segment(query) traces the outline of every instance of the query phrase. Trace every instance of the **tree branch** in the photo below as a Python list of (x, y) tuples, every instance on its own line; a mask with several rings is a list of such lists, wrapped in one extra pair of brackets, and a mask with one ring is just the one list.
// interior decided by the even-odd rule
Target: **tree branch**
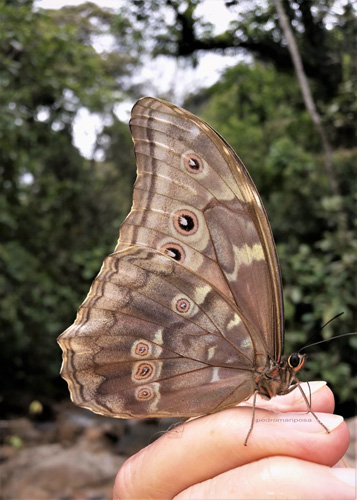
[(314, 102), (306, 75), (305, 74), (300, 55), (294, 35), (280, 0), (274, 0), (279, 19), (279, 22), (287, 42), (289, 51), (292, 59), (305, 104), (308, 111), (321, 139), (325, 157), (324, 165), (326, 174), (328, 178), (331, 190), (334, 195), (339, 195), (340, 192), (337, 180), (335, 176), (333, 166), (332, 149), (330, 144), (324, 127)]

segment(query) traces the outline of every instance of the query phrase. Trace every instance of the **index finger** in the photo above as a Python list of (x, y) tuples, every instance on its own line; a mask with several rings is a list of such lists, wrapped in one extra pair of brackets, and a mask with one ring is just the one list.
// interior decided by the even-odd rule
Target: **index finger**
[(127, 461), (119, 472), (115, 483), (114, 498), (172, 498), (180, 492), (193, 485), (216, 476), (235, 467), (255, 461), (265, 457), (280, 455), (294, 457), (330, 466), (337, 462), (344, 453), (348, 445), (349, 437), (347, 426), (342, 423), (342, 417), (318, 413), (319, 418), (333, 431), (328, 435), (311, 415), (282, 413), (281, 418), (275, 413), (256, 408), (257, 421), (247, 447), (243, 444), (251, 423), (252, 413), (251, 408), (237, 407), (192, 420), (174, 429)]

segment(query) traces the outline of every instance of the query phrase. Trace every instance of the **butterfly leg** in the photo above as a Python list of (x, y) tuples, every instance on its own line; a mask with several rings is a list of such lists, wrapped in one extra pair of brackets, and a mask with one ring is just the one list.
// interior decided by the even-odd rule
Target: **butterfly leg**
[(245, 440), (244, 445), (245, 446), (247, 446), (247, 443), (250, 435), (253, 429), (255, 421), (255, 413), (256, 401), (256, 397), (259, 391), (257, 389), (254, 393), (253, 403), (252, 408), (253, 408), (251, 424)]
[(308, 408), (308, 410), (314, 417), (319, 424), (325, 429), (327, 433), (330, 433), (329, 429), (324, 425), (312, 409), (310, 404), (302, 388), (301, 387), (299, 380), (294, 378), (294, 380), (296, 383), (305, 401)]

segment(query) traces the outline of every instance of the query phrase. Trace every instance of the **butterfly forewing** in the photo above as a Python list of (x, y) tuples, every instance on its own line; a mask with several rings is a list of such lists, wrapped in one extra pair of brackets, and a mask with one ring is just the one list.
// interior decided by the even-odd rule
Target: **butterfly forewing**
[(138, 173), (134, 190), (132, 210), (122, 226), (119, 241), (114, 253), (106, 259), (85, 301), (79, 309), (75, 323), (60, 336), (59, 342), (63, 350), (62, 376), (67, 380), (74, 403), (99, 413), (122, 418), (153, 416), (193, 416), (218, 410), (240, 402), (255, 391), (257, 370), (265, 367), (269, 358), (279, 361), (282, 348), (282, 301), (279, 268), (270, 227), (258, 193), (243, 164), (221, 137), (206, 124), (187, 111), (158, 99), (143, 98), (134, 106), (130, 125), (134, 142)]
[[(241, 160), (222, 138), (208, 125), (190, 113), (164, 101), (151, 98), (143, 98), (133, 107), (130, 125), (135, 147), (138, 175), (134, 191), (134, 203), (132, 211), (123, 226), (117, 249), (129, 244), (143, 244), (160, 250), (171, 242), (183, 248), (185, 256), (181, 263), (205, 277), (213, 275), (215, 285), (228, 296), (232, 294), (235, 302), (242, 313), (266, 340), (267, 350), (273, 359), (279, 360), (283, 349), (283, 308), (280, 272), (271, 230), (264, 208), (257, 190)], [(173, 223), (174, 216), (180, 208), (197, 216), (197, 230), (192, 234), (178, 233)], [(187, 157), (200, 164), (198, 168), (189, 168)], [(201, 255), (191, 255), (196, 249)]]

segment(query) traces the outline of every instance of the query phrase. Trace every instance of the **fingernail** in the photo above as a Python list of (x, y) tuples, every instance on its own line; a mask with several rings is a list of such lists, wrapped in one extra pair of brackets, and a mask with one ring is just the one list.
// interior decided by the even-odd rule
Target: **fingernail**
[[(303, 397), (297, 385), (295, 389), (290, 394), (281, 396), (277, 396), (277, 401), (280, 405), (284, 406), (291, 407), (292, 404), (296, 405), (304, 402), (306, 407), (306, 402)], [(324, 381), (313, 381), (305, 384), (305, 382), (300, 384), (301, 389), (309, 401), (310, 394), (316, 393), (328, 384)]]
[(356, 472), (354, 469), (342, 468), (332, 468), (330, 471), (334, 476), (344, 483), (352, 487), (356, 487)]
[(303, 389), (305, 389), (306, 386), (308, 391), (308, 387), (309, 385), (312, 393), (316, 392), (328, 384), (327, 383), (326, 381), (313, 381), (309, 382), (305, 382), (301, 384)]
[[(300, 384), (300, 386), (308, 399), (311, 391), (312, 395), (313, 394), (317, 392), (328, 384), (327, 383), (326, 381), (311, 381), (313, 382), (304, 383)], [(300, 397), (296, 399), (295, 403), (298, 403), (302, 401), (305, 401), (303, 397), (300, 392), (296, 392), (296, 394), (300, 394)]]
[[(288, 425), (293, 425), (295, 430), (300, 430), (306, 432), (312, 433), (319, 432), (327, 432), (324, 428), (316, 419), (311, 413), (279, 413), (276, 421), (280, 421)], [(333, 414), (319, 413), (317, 416), (321, 422), (325, 425), (330, 432), (339, 426), (344, 420), (342, 416)]]
[[(338, 427), (344, 420), (343, 416), (333, 414), (325, 413), (319, 413), (318, 416), (319, 420), (327, 427), (330, 432)], [(323, 430), (312, 414), (310, 414), (310, 415), (320, 427), (320, 430)]]

